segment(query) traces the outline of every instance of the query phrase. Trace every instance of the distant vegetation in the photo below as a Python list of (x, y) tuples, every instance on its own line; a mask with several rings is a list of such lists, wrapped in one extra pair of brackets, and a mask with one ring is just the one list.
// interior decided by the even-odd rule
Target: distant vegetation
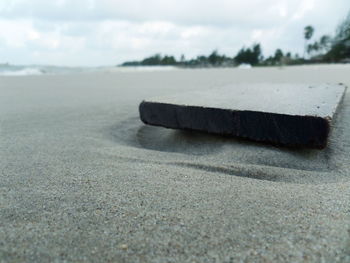
[(221, 54), (216, 50), (207, 56), (201, 55), (193, 59), (186, 60), (183, 54), (179, 60), (172, 56), (157, 54), (139, 61), (124, 62), (121, 66), (172, 66), (195, 67), (225, 67), (236, 66), (242, 64), (249, 64), (255, 66), (295, 65), (299, 64), (322, 63), (334, 63), (345, 62), (350, 63), (350, 12), (347, 17), (338, 27), (334, 36), (324, 35), (318, 40), (312, 40), (315, 30), (310, 24), (304, 28), (304, 53), (302, 57), (297, 54), (292, 55), (291, 52), (285, 52), (278, 48), (273, 55), (266, 58), (263, 57), (261, 44), (256, 43), (249, 47), (242, 47), (235, 56), (231, 57)]

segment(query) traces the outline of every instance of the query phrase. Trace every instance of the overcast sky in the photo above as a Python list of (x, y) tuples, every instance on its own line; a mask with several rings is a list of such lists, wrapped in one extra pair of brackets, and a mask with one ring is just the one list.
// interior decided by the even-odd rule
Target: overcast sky
[(40, 64), (82, 66), (115, 65), (127, 60), (137, 60), (156, 53), (172, 54), (179, 58), (183, 53), (187, 59), (202, 54), (208, 54), (214, 49), (233, 57), (243, 45), (249, 46), (255, 42), (261, 42), (265, 56), (271, 54), (278, 47), (289, 51), (303, 53), (303, 27), (310, 24), (316, 28), (315, 37), (325, 34), (332, 34), (339, 23), (350, 10), (350, 0), (206, 0), (0, 0), (0, 62), (8, 62), (12, 64)]

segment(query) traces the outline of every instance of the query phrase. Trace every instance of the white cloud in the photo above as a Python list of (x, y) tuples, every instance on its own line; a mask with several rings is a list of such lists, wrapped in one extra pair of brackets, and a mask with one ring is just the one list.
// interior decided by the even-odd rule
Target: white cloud
[(294, 52), (301, 52), (303, 47), (302, 33), (304, 25), (313, 24), (316, 29), (316, 36), (332, 32), (339, 21), (350, 8), (349, 0), (326, 0), (322, 1), (308, 0), (249, 0), (245, 1), (223, 0), (127, 0), (16, 0), (0, 2), (0, 49), (5, 51), (0, 59), (14, 63), (33, 63), (79, 65), (92, 65), (115, 64), (128, 60), (139, 59), (158, 52), (179, 56), (183, 53), (188, 57), (210, 53), (214, 48), (232, 57), (243, 45), (247, 46), (255, 42), (262, 43), (265, 55), (272, 54), (277, 47)]
[(296, 12), (294, 14), (292, 18), (294, 20), (299, 20), (303, 18), (307, 13), (313, 9), (314, 9), (315, 5), (315, 0), (305, 0), (300, 3), (298, 8)]
[(32, 17), (49, 20), (116, 20), (123, 20), (143, 22), (146, 21), (166, 21), (178, 24), (205, 24), (225, 26), (230, 25), (244, 21), (250, 24), (258, 24), (261, 26), (270, 22), (278, 22), (281, 16), (285, 16), (287, 9), (295, 10), (302, 0), (292, 0), (288, 1), (284, 0), (252, 0), (248, 1), (232, 0), (149, 0), (101, 0), (97, 1), (91, 0), (26, 0), (13, 0), (0, 3), (0, 15), (3, 17)]

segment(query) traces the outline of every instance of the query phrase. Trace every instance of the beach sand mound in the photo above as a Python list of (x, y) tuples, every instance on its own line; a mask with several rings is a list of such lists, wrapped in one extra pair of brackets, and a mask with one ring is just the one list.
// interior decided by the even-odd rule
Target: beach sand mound
[(323, 150), (291, 149), (231, 138), (146, 126), (139, 120), (138, 105), (145, 98), (238, 83), (282, 82), (305, 83), (343, 83), (350, 87), (349, 66), (345, 65), (289, 67), (283, 70), (276, 68), (260, 68), (248, 70), (229, 69), (181, 70), (157, 72), (117, 72), (15, 77), (0, 77), (0, 189), (0, 259), (6, 261), (179, 262), (344, 262), (349, 261), (350, 149), (350, 95), (348, 91), (333, 123), (329, 146)]

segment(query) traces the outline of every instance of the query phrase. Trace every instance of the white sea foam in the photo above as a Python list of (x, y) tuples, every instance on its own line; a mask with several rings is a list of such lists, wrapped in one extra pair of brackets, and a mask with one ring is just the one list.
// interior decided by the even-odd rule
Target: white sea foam
[(32, 75), (55, 74), (69, 74), (73, 73), (104, 72), (109, 72), (113, 73), (114, 72), (141, 72), (168, 71), (175, 70), (178, 68), (171, 66), (149, 66), (127, 67), (118, 67), (114, 66), (106, 67), (71, 67), (49, 66), (41, 66), (37, 65), (29, 66), (24, 66), (4, 64), (0, 64), (0, 76), (25, 76)]
[(250, 69), (253, 67), (249, 64), (247, 64), (243, 63), (239, 65), (238, 68), (241, 69)]
[(0, 75), (5, 76), (19, 76), (36, 75), (41, 75), (45, 73), (44, 71), (38, 68), (32, 68), (28, 67), (28, 68), (19, 69), (15, 70), (2, 70), (0, 71)]

